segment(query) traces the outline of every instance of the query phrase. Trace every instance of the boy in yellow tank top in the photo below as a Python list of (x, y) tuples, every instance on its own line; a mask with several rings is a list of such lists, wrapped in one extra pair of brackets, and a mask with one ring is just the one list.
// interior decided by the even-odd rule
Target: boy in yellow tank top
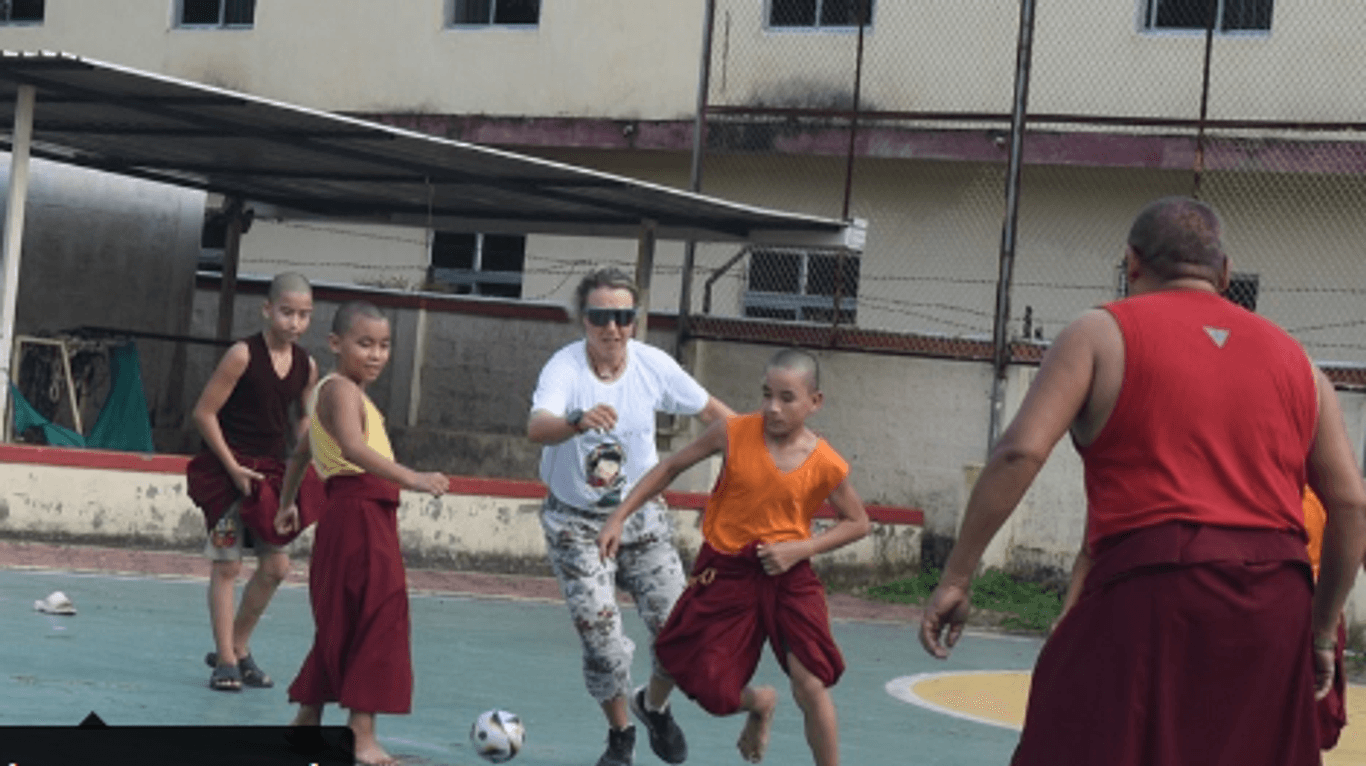
[[(400, 488), (440, 495), (448, 489), (448, 479), (440, 473), (419, 473), (395, 462), (381, 414), (363, 390), (380, 375), (389, 358), (390, 328), (386, 317), (374, 305), (357, 300), (339, 307), (328, 343), (336, 355), (337, 369), (316, 385), (306, 443), (320, 475), (326, 479), (328, 511), (317, 526), (310, 569), (309, 592), (315, 624), (314, 644), (289, 690), (289, 699), (300, 704), (293, 726), (319, 726), (324, 704), (336, 701), (349, 710), (348, 724), (355, 736), (356, 763), (390, 766), (398, 762), (380, 747), (375, 736), (376, 713), (402, 714), (410, 712), (412, 692), (411, 648), (406, 577), (398, 536), (396, 513)], [(288, 528), (298, 522), (286, 509), (277, 519), (277, 526)], [(291, 501), (298, 482), (285, 486), (283, 497)]]
[[(844, 546), (866, 535), (871, 527), (863, 503), (847, 480), (848, 464), (804, 423), (823, 404), (817, 361), (805, 351), (790, 349), (777, 353), (766, 366), (761, 411), (712, 424), (702, 436), (650, 470), (604, 524), (597, 543), (604, 558), (616, 555), (625, 519), (646, 501), (663, 491), (680, 472), (715, 453), (724, 454), (724, 468), (703, 515), (703, 544), (690, 583), (655, 640), (656, 657), (681, 690), (714, 715), (729, 715), (744, 709), (749, 714), (737, 745), (743, 758), (756, 763), (764, 756), (777, 698), (773, 687), (749, 687), (766, 639), (791, 680), (793, 696), (805, 716), (807, 737), (817, 766), (838, 764), (837, 714), (828, 691), (845, 667), (831, 633), (823, 586), (809, 566), (810, 557)], [(817, 536), (811, 534), (811, 520), (827, 499), (838, 514), (838, 522)]]

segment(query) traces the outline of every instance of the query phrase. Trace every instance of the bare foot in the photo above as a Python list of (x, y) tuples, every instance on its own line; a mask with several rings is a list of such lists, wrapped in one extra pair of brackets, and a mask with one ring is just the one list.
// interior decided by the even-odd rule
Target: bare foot
[(753, 704), (739, 738), (737, 746), (743, 759), (751, 763), (759, 763), (765, 754), (777, 701), (776, 692), (773, 687), (763, 686), (752, 690)]
[(357, 766), (399, 766), (399, 761), (381, 748), (377, 742), (372, 741), (363, 747), (358, 741), (354, 755)]

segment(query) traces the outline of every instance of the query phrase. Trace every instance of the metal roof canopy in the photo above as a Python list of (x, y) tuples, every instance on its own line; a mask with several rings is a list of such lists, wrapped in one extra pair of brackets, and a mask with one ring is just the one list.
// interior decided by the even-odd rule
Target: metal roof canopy
[[(0, 379), (9, 380), (30, 156), (225, 195), (232, 208), (218, 331), (223, 336), (231, 323), (241, 205), (249, 202), (266, 217), (338, 220), (460, 231), (557, 234), (631, 238), (640, 241), (637, 279), (643, 291), (641, 308), (646, 311), (656, 238), (863, 250), (864, 223), (772, 211), (595, 171), (355, 119), (62, 53), (1, 51), (0, 56), (0, 123), (14, 126), (0, 144), (12, 152), (3, 241), (3, 289), (0, 293)], [(9, 433), (9, 390), (0, 396), (0, 432)]]
[(322, 218), (462, 231), (559, 234), (637, 238), (643, 221), (652, 221), (659, 239), (862, 249), (861, 232), (844, 221), (763, 209), (623, 177), (355, 119), (61, 53), (18, 53), (0, 52), (0, 125), (14, 124), (19, 86), (33, 85), (37, 96), (32, 156), (237, 197), (257, 204), (258, 214), (270, 217)]

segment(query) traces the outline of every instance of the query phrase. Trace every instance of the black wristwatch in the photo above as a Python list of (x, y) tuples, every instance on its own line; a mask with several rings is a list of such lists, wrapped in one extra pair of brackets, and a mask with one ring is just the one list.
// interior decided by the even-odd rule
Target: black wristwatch
[(566, 413), (565, 418), (567, 424), (577, 432), (579, 431), (579, 425), (585, 413), (583, 409), (573, 409)]

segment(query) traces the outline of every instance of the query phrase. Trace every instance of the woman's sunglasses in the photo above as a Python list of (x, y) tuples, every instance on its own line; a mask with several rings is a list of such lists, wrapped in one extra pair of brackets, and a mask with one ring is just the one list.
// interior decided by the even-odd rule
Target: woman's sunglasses
[(636, 316), (636, 308), (617, 309), (605, 308), (593, 308), (586, 308), (585, 315), (589, 323), (598, 327), (604, 327), (610, 322), (615, 322), (618, 327), (625, 327), (634, 323)]

